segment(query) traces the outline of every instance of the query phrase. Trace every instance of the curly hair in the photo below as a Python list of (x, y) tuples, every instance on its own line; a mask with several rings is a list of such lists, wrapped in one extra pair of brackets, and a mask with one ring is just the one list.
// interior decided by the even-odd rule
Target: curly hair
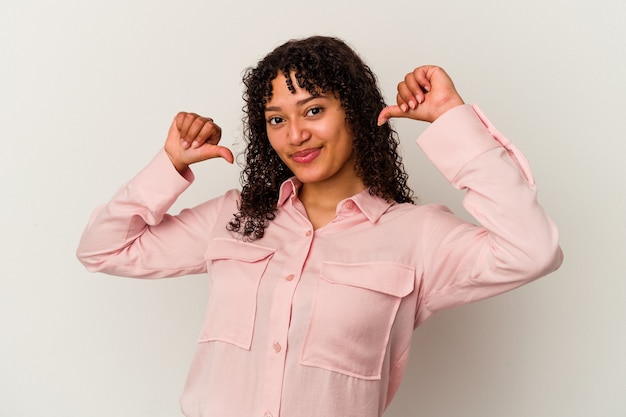
[(354, 137), (353, 142), (356, 173), (371, 194), (389, 201), (413, 203), (413, 193), (407, 184), (408, 176), (405, 171), (399, 154), (397, 133), (387, 123), (382, 126), (377, 126), (377, 116), (385, 105), (374, 74), (358, 55), (343, 41), (332, 37), (316, 36), (307, 38), (289, 41), (278, 47), (259, 62), (256, 67), (247, 69), (243, 78), (245, 89), (243, 96), (245, 102), (243, 120), (246, 145), (244, 167), (241, 174), (242, 191), (238, 211), (226, 228), (241, 234), (247, 240), (260, 239), (275, 216), (280, 185), (294, 175), (271, 147), (266, 131), (265, 108), (272, 96), (272, 82), (280, 73), (286, 77), (289, 89), (295, 94), (291, 79), (292, 74), (300, 87), (315, 96), (321, 93), (332, 92), (339, 99)]

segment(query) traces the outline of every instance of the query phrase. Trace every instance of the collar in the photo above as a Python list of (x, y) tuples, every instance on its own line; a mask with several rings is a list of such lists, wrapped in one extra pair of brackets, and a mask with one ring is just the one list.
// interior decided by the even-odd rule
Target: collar
[(294, 176), (282, 182), (279, 192), (279, 195), (277, 203), (277, 207), (281, 207), (290, 198), (297, 196), (299, 188), (302, 186), (302, 183)]
[[(369, 189), (366, 189), (353, 196), (340, 201), (337, 207), (337, 214), (347, 213), (353, 210), (357, 209), (365, 215), (371, 223), (375, 223), (395, 202), (389, 202), (379, 197), (370, 194)], [(294, 176), (283, 182), (280, 188), (277, 206), (280, 207), (284, 205), (288, 199), (292, 199), (297, 198), (298, 191), (303, 184), (298, 180)]]

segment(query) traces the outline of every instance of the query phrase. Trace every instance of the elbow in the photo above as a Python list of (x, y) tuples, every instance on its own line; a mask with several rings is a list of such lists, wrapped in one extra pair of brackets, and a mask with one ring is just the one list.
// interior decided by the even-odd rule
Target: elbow
[(85, 267), (87, 271), (92, 272), (96, 272), (100, 269), (97, 267), (101, 264), (94, 257), (83, 251), (81, 247), (79, 247), (76, 252), (76, 257), (81, 264)]
[(557, 270), (561, 265), (563, 261), (563, 253), (558, 242), (558, 235), (554, 229), (554, 233), (550, 233), (520, 240), (515, 244), (507, 247), (501, 246), (491, 248), (492, 254), (496, 254), (494, 259), (496, 263), (493, 267), (501, 272), (498, 274), (500, 278), (512, 285), (513, 288), (526, 284), (549, 274)]
[(552, 247), (548, 250), (546, 250), (540, 255), (535, 255), (534, 263), (535, 265), (535, 278), (539, 278), (543, 276), (547, 275), (555, 271), (562, 265), (563, 259), (563, 253), (561, 248), (557, 243)]
[(92, 272), (101, 272), (105, 267), (107, 259), (107, 254), (102, 252), (91, 249), (85, 244), (81, 242), (76, 250), (75, 255), (78, 261), (85, 267), (87, 271)]
[(526, 266), (528, 275), (531, 280), (537, 279), (556, 271), (562, 265), (563, 259), (563, 252), (558, 241), (558, 234), (555, 229), (553, 233), (549, 234), (542, 240), (534, 240), (530, 246), (525, 251), (525, 259), (524, 263)]

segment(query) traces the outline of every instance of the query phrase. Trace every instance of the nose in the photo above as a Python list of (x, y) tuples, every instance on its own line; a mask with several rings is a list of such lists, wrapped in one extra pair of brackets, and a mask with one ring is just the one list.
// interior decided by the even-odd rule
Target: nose
[(295, 146), (299, 146), (311, 138), (311, 134), (307, 127), (305, 122), (300, 121), (296, 119), (297, 120), (291, 120), (289, 126), (289, 141), (291, 145)]

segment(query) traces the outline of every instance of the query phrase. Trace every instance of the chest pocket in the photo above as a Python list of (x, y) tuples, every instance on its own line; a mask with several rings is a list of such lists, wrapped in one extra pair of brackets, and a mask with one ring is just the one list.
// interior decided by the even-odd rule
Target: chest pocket
[(317, 367), (368, 380), (380, 379), (383, 362), (393, 323), (402, 298), (410, 294), (415, 286), (415, 268), (394, 263), (379, 262), (357, 264), (323, 263), (313, 304), (311, 317), (301, 353), (300, 364)]
[(222, 341), (249, 350), (251, 345), (256, 315), (258, 289), (260, 281), (275, 250), (257, 245), (229, 239), (217, 239), (207, 248), (206, 257), (207, 267), (211, 274), (206, 317), (200, 336), (199, 342)]

